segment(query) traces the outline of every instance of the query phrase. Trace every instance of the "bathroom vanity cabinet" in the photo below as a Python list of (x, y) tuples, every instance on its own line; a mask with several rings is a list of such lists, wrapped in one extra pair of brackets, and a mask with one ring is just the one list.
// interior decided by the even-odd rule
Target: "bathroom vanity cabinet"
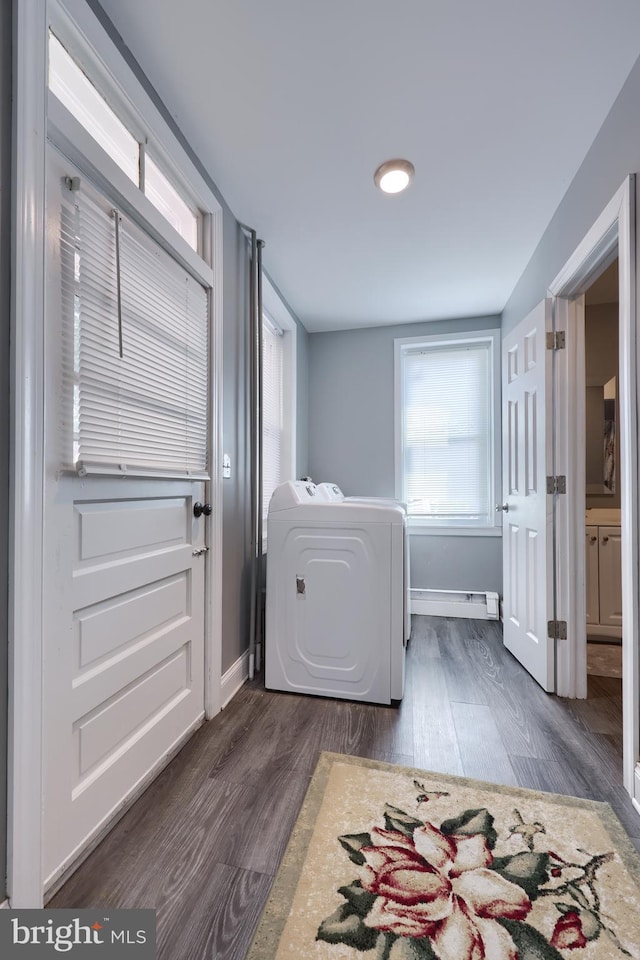
[[(614, 524), (610, 523), (587, 523), (585, 530), (586, 562), (586, 603), (587, 635), (597, 635), (615, 638), (622, 638), (621, 546), (621, 528), (619, 522)], [(587, 514), (587, 520), (599, 518)]]

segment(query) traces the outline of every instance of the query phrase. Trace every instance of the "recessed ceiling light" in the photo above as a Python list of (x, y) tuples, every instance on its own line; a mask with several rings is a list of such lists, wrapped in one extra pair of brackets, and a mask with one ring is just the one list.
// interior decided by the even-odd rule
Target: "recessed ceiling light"
[(415, 171), (413, 164), (409, 161), (404, 159), (394, 159), (385, 162), (378, 167), (374, 175), (374, 182), (383, 192), (390, 193), (398, 193), (405, 189), (410, 183), (413, 178)]

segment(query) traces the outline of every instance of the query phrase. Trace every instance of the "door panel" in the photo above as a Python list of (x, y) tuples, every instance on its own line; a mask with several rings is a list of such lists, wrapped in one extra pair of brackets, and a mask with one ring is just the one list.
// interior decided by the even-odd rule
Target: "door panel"
[(203, 482), (77, 478), (67, 475), (48, 485), (51, 497), (47, 514), (47, 607), (44, 663), (47, 680), (45, 695), (45, 874), (48, 884), (111, 817), (123, 802), (203, 716), (204, 690), (204, 555), (193, 555), (204, 543), (205, 517), (193, 518), (193, 502), (204, 499)]
[(550, 518), (547, 514), (546, 473), (547, 454), (546, 413), (548, 365), (545, 337), (550, 318), (548, 304), (543, 302), (503, 340), (503, 488), (508, 509), (503, 515), (504, 608), (504, 644), (546, 690), (552, 690), (554, 679), (553, 642), (547, 637), (548, 603), (548, 565), (550, 561), (551, 538), (548, 532)]
[(586, 526), (585, 531), (585, 540), (586, 560), (585, 564), (586, 592), (586, 622), (596, 624), (600, 623), (599, 602), (599, 581), (598, 558), (598, 526)]
[(621, 546), (621, 528), (617, 526), (607, 527), (599, 526), (599, 585), (600, 607), (600, 624), (609, 626), (622, 628), (622, 593)]

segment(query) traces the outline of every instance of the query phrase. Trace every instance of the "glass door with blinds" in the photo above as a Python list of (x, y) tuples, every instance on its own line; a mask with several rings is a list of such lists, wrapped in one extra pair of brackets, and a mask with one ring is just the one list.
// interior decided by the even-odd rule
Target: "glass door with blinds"
[(50, 146), (48, 150), (47, 193), (45, 418), (46, 422), (44, 646), (44, 886), (50, 886), (204, 717), (205, 586), (208, 568), (207, 515), (194, 506), (206, 502), (209, 423), (209, 304), (211, 292), (138, 222), (92, 185), (82, 172)]

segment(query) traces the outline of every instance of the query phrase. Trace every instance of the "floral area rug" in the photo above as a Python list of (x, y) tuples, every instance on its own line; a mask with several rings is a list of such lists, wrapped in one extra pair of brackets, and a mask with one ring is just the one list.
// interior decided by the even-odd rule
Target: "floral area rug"
[(322, 754), (247, 960), (619, 960), (640, 957), (640, 859), (608, 804), (490, 784), (335, 754)]

